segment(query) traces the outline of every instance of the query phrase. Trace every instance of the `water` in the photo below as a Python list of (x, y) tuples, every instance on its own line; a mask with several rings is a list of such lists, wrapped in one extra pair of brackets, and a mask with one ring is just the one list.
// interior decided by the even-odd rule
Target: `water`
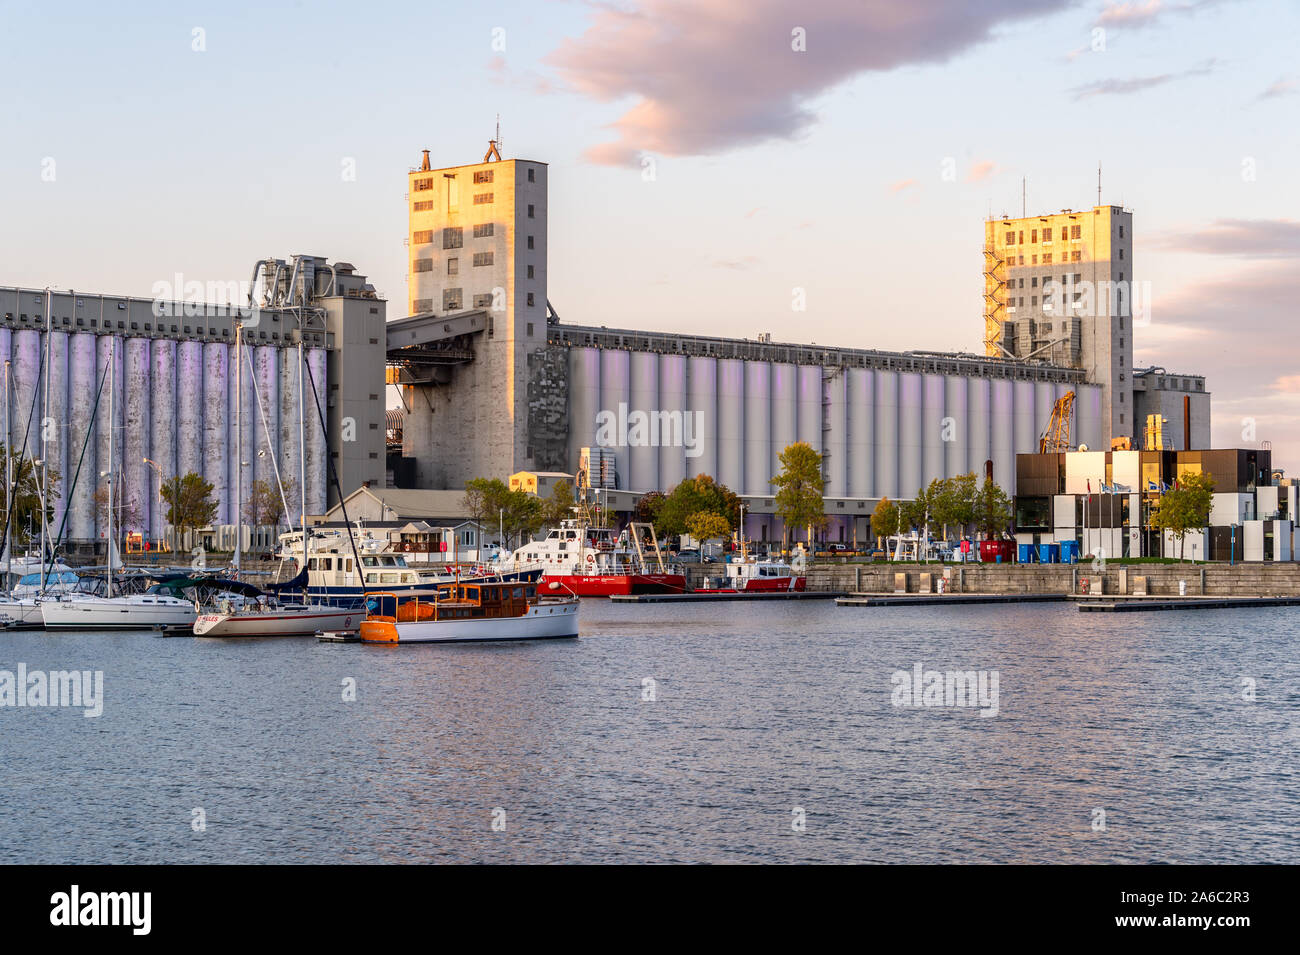
[[(102, 669), (107, 702), (98, 720), (69, 709), (0, 709), (0, 861), (104, 863), (367, 862), (1299, 862), (1300, 793), (1294, 759), (1300, 743), (1300, 668), (1295, 659), (1296, 608), (1087, 615), (1061, 604), (839, 609), (829, 602), (630, 606), (586, 601), (580, 640), (538, 644), (375, 647), (326, 644), (301, 638), (238, 642), (159, 638), (151, 634), (0, 633), (0, 669)], [(927, 668), (999, 671), (1000, 713), (984, 719), (974, 709), (894, 707), (890, 675), (919, 662)], [(1256, 702), (1242, 700), (1243, 676), (1256, 680)], [(343, 680), (356, 680), (357, 701), (343, 702)], [(655, 680), (655, 702), (643, 701), (644, 678)], [(805, 810), (805, 831), (793, 830), (794, 807)], [(206, 814), (206, 831), (191, 827), (195, 807)], [(504, 809), (505, 832), (491, 827), (497, 809)], [(1105, 831), (1094, 831), (1096, 808), (1105, 810)]]

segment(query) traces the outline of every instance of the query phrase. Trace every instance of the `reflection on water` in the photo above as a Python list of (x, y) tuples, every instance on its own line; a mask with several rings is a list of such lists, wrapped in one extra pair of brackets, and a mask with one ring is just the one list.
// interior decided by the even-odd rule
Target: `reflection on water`
[[(1297, 862), (1299, 691), (1292, 608), (1087, 616), (1063, 605), (843, 608), (820, 602), (637, 607), (584, 602), (582, 640), (531, 645), (366, 647), (292, 639), (244, 642), (161, 639), (150, 634), (2, 634), (0, 669), (103, 669), (106, 702), (98, 720), (74, 710), (0, 709), (5, 799), (0, 811), (0, 860), (11, 862), (399, 862), (464, 861)], [(1000, 715), (982, 719), (973, 708), (893, 707), (890, 675), (918, 664), (933, 670), (997, 670)], [(1256, 702), (1243, 700), (1243, 677), (1256, 680)], [(193, 809), (204, 809), (206, 831), (192, 830)], [(342, 700), (347, 679), (356, 680), (357, 701)], [(795, 806), (805, 811), (805, 831), (792, 829)]]

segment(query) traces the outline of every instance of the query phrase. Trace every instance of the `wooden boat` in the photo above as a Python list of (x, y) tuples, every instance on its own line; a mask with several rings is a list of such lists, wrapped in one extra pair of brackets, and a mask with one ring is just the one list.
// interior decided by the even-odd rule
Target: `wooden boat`
[(448, 583), (423, 592), (375, 592), (366, 594), (367, 616), (360, 624), (361, 642), (378, 644), (537, 640), (578, 637), (578, 598), (538, 596), (536, 583), (517, 581), (465, 581)]

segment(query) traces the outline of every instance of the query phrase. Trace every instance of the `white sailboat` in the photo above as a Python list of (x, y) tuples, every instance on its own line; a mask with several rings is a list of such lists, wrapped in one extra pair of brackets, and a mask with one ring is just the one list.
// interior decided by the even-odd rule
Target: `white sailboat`
[[(357, 630), (365, 614), (363, 610), (313, 603), (285, 604), (267, 595), (254, 600), (243, 600), (238, 605), (227, 600), (199, 615), (193, 624), (193, 635), (208, 637), (254, 637), (312, 635), (324, 631), (348, 632)], [(242, 544), (242, 514), (238, 512), (242, 488), (242, 465), (236, 475), (237, 532), (234, 565), (238, 574)], [(236, 367), (236, 395), (242, 395), (242, 324), (237, 322), (235, 335)], [(261, 397), (257, 390), (250, 357), (249, 371), (264, 433), (269, 432)], [(287, 516), (288, 508), (277, 462), (272, 452), (270, 458)], [(236, 461), (242, 464), (242, 427), (236, 426), (238, 450)], [(303, 413), (300, 342), (300, 376), (299, 391), (300, 419)], [(302, 490), (302, 512), (305, 532), (305, 481)], [(242, 412), (242, 400), (236, 399), (236, 415)], [(300, 420), (300, 437), (303, 429)]]

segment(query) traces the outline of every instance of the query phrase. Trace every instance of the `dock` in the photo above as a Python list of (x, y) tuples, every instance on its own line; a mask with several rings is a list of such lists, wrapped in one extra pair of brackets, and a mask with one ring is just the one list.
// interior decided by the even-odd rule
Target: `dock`
[(1106, 595), (1092, 596), (1072, 595), (1080, 612), (1129, 612), (1204, 609), (1217, 609), (1300, 605), (1300, 596), (1134, 596)]
[(789, 600), (819, 600), (834, 599), (846, 596), (845, 591), (772, 591), (770, 592), (692, 592), (676, 594), (629, 594), (611, 595), (609, 599), (614, 602), (625, 603), (698, 603), (734, 601)]
[(361, 639), (358, 631), (348, 631), (344, 632), (334, 631), (326, 631), (318, 634), (318, 642), (337, 643), (360, 643)]
[(942, 594), (934, 593), (853, 593), (836, 599), (837, 606), (873, 607), (888, 606), (943, 605), (1040, 602), (1059, 602), (1068, 599), (1068, 595), (1061, 593), (970, 593), (951, 592)]

